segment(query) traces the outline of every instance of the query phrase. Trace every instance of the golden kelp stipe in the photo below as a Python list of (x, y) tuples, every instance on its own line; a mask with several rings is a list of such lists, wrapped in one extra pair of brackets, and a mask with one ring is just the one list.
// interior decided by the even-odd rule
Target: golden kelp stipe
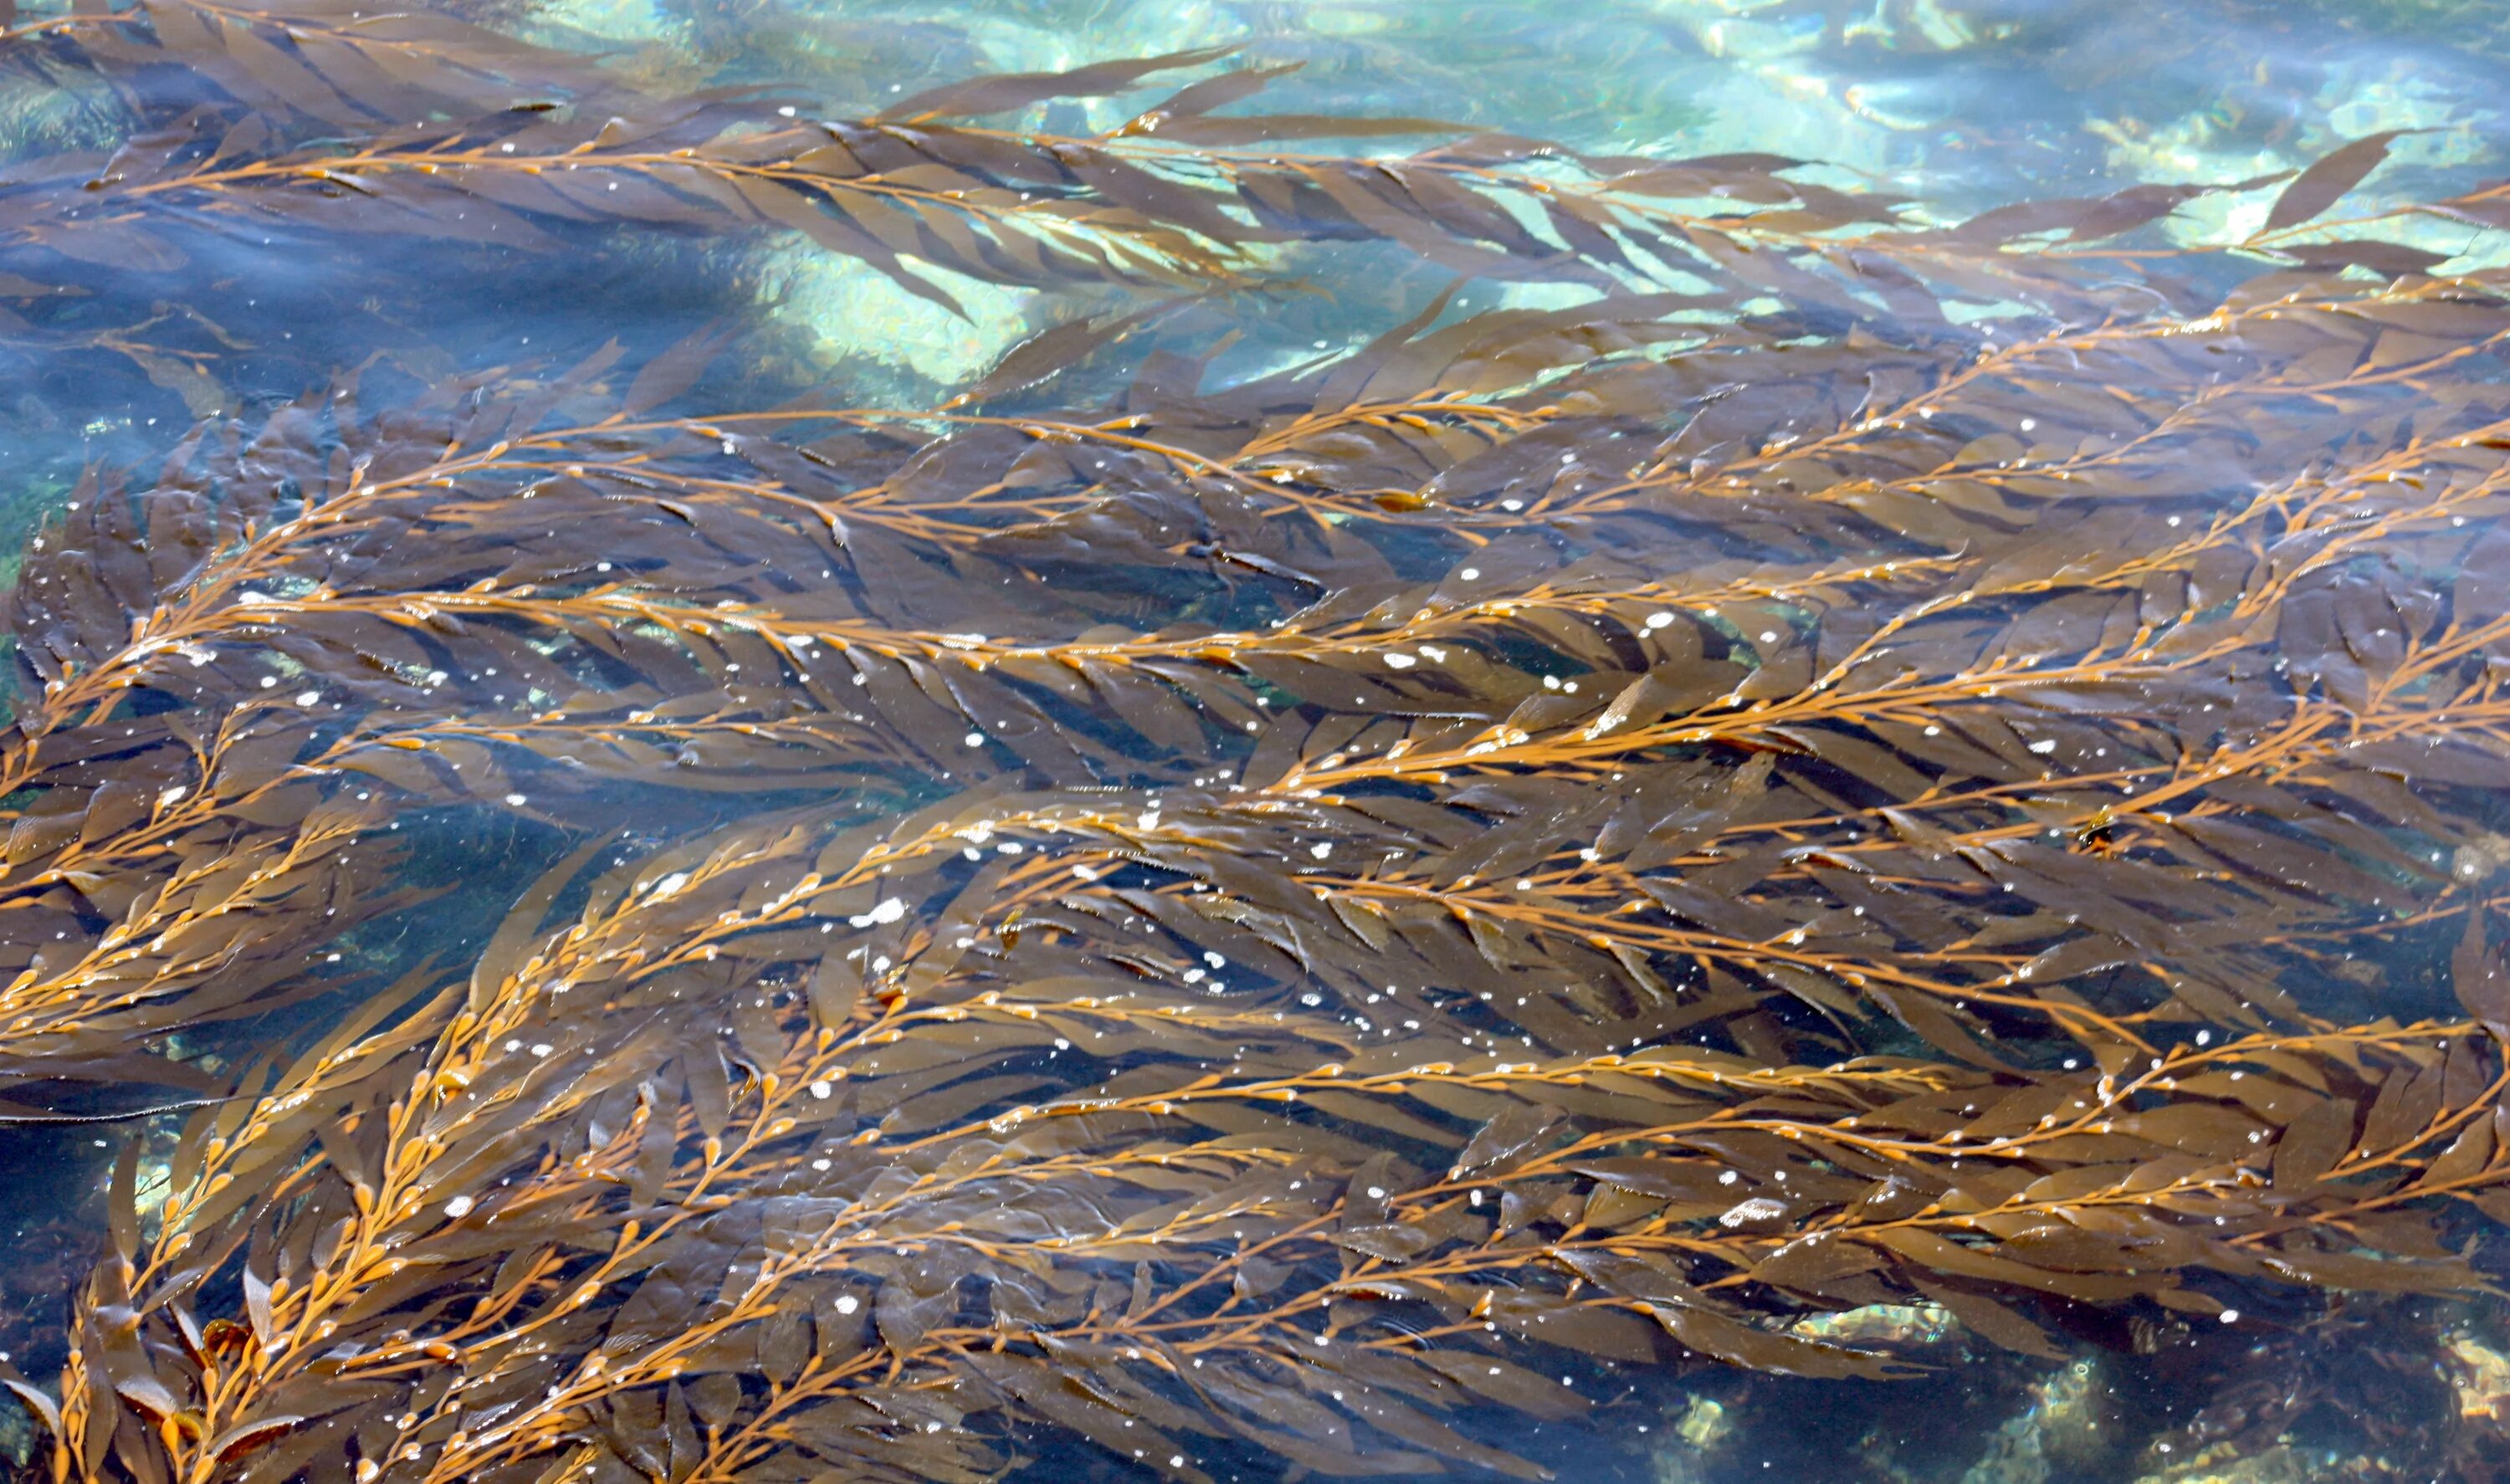
[[(195, 67), (228, 97), (104, 161), (24, 170), (0, 186), (12, 295), (98, 257), (171, 272), (181, 212), (535, 244), (589, 225), (796, 230), (931, 289), (916, 262), (1002, 282), (1191, 293), (1049, 328), (935, 407), (678, 411), (717, 345), (455, 379), (395, 400), (347, 379), (255, 423), (209, 419), (151, 476), (97, 470), (31, 544), (6, 612), (23, 685), (1, 751), (0, 1068), (20, 1090), (80, 1079), (169, 1088), (193, 1107), (149, 1204), (136, 1142), (116, 1166), (107, 1251), (74, 1301), (59, 1384), (0, 1376), (44, 1422), (57, 1481), (994, 1479), (1017, 1465), (1022, 1424), (1054, 1427), (1178, 1480), (1253, 1450), (1330, 1475), (1540, 1469), (1471, 1432), (1472, 1413), (1586, 1414), (1564, 1371), (1718, 1361), (1820, 1378), (1907, 1375), (1905, 1359), (1790, 1333), (1802, 1315), (1921, 1299), (2032, 1354), (2071, 1310), (2218, 1316), (2263, 1287), (2442, 1292), (2487, 1282), (2469, 1241), (2510, 1217), (2503, 786), (2510, 779), (2510, 307), (2499, 279), (2319, 223), (2390, 142), (2366, 138), (2282, 183), (2238, 287), (2202, 297), (2135, 236), (2193, 192), (2160, 185), (1919, 229), (1891, 203), (1800, 183), (1783, 159), (1608, 160), (1411, 121), (1224, 116), (1268, 71), (1218, 71), (1091, 140), (961, 123), (1221, 61), (1205, 53), (951, 86), (856, 123), (812, 124), (742, 99), (488, 113), (493, 85), (610, 99), (611, 79), (464, 25), (172, 3), (19, 25), (46, 66)], [(1225, 383), (1207, 365), (1236, 289), (1286, 244), (1371, 243), (1466, 273), (1585, 282), (1592, 303), (1464, 315), (1442, 298), (1364, 348)], [(558, 859), (499, 923), (396, 952), (383, 930), (464, 896), (429, 872), (427, 819), (528, 825)], [(238, 1020), (297, 1028), (256, 1062), (211, 1070), (196, 1046)], [(1401, 160), (1300, 154), (1282, 140), (1447, 137)], [(2416, 209), (2488, 221), (2497, 189)]]

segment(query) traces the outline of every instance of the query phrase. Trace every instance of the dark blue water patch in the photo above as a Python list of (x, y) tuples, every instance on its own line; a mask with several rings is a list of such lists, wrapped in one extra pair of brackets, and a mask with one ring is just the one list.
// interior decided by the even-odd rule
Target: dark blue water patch
[[(361, 380), (415, 387), (504, 366), (553, 376), (617, 339), (639, 364), (689, 334), (756, 303), (746, 257), (735, 247), (660, 234), (556, 226), (560, 248), (541, 253), (386, 234), (337, 234), (303, 225), (236, 218), (211, 205), (170, 207), (145, 220), (183, 259), (167, 272), (132, 272), (80, 264), (66, 277), (76, 296), (40, 301), (31, 337), (0, 345), (0, 366), (17, 361), (0, 403), (0, 494), (60, 484), (92, 463), (142, 468), (199, 416), (252, 414), (302, 396)], [(58, 279), (62, 261), (46, 253), (42, 269)]]

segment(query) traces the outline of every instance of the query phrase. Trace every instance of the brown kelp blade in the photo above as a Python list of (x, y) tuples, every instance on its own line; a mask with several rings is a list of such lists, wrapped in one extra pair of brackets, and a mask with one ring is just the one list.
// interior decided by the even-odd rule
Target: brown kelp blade
[[(2466, 1292), (2491, 1280), (2467, 1234), (2510, 1217), (2497, 798), (2510, 766), (2503, 285), (2311, 236), (2385, 147), (2365, 140), (2292, 178), (2248, 252), (2287, 260), (2215, 298), (2087, 247), (2160, 222), (2180, 188), (2011, 209), (1926, 232), (1775, 157), (1584, 161), (1493, 134), (1368, 160), (1281, 149), (1347, 124), (1218, 114), (1263, 80), (1224, 71), (1090, 140), (962, 123), (1223, 60), (1198, 54), (948, 87), (866, 122), (814, 124), (748, 99), (383, 123), (344, 145), (208, 119), (131, 144), (80, 199), (31, 173), (9, 209), (30, 262), (153, 242), (161, 209), (548, 246), (589, 226), (792, 229), (933, 289), (914, 264), (1033, 285), (1237, 287), (1286, 240), (1387, 243), (1467, 275), (1577, 278), (1593, 297), (1544, 310), (1434, 297), (1359, 347), (1227, 376), (1197, 335), (1217, 301), (1090, 304), (937, 406), (690, 407), (716, 341), (389, 390), (347, 379), (252, 417), (208, 419), (153, 472), (96, 470), (30, 542), (5, 612), (20, 680), (0, 788), (0, 1073), (19, 1091), (86, 1080), (199, 1089), (167, 1154), (123, 1157), (55, 1384), (0, 1372), (45, 1426), (60, 1479), (998, 1478), (1042, 1426), (1172, 1479), (1205, 1479), (1250, 1450), (1329, 1474), (1543, 1471), (1494, 1442), (1488, 1413), (1578, 1420), (1634, 1372), (1712, 1362), (1817, 1379), (1906, 1377), (1908, 1355), (1825, 1335), (1821, 1315), (1927, 1303), (1993, 1344), (2045, 1358), (2084, 1314), (2218, 1326), (2257, 1294)], [(269, 18), (149, 8), (153, 43), (200, 15), (231, 60)], [(285, 50), (348, 107), (342, 73), (308, 19)], [(71, 29), (140, 47), (138, 19), (99, 15)]]

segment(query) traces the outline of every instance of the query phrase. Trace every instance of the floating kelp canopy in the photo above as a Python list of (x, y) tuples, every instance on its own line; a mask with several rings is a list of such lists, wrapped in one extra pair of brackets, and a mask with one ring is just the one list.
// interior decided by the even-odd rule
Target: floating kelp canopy
[[(206, 418), (149, 468), (95, 468), (29, 544), (7, 611), (21, 685), (6, 742), (0, 1060), (18, 1119), (118, 1133), (105, 1248), (59, 1313), (59, 1375), (0, 1374), (44, 1428), (32, 1471), (58, 1481), (995, 1479), (1020, 1463), (1019, 1425), (1058, 1428), (1155, 1477), (1206, 1480), (1218, 1455), (1335, 1476), (1543, 1472), (1463, 1424), (1477, 1409), (1574, 1420), (1594, 1404), (1562, 1369), (1737, 1366), (1821, 1379), (1905, 1376), (1905, 1358), (1790, 1328), (1806, 1315), (1924, 1301), (1999, 1346), (2047, 1356), (2088, 1312), (2158, 1326), (2229, 1323), (2255, 1296), (2475, 1290), (2510, 1200), (2510, 978), (2494, 946), (2510, 897), (2510, 305), (2501, 272), (2404, 241), (2418, 222), (2510, 223), (2503, 188), (2328, 223), (2392, 141), (2372, 135), (2282, 179), (2258, 236), (2193, 252), (2150, 233), (2202, 187), (2159, 183), (1941, 222), (1776, 156), (1623, 159), (1436, 124), (1246, 112), (1268, 74), (1213, 51), (965, 82), (841, 122), (770, 95), (666, 100), (450, 18), (157, 1), (16, 22), (10, 63), (107, 78), (147, 117), (160, 69), (189, 69), (213, 92), (96, 158), (33, 160), (0, 177), (0, 329), (50, 354), (121, 354), (218, 412), (208, 363), (67, 314), (98, 271), (173, 271), (184, 220), (566, 249), (570, 233), (797, 234), (942, 298), (930, 270), (1078, 293), (1073, 312), (934, 406), (707, 402), (738, 325), (652, 354), (416, 376), (407, 361), (347, 369), (284, 407)], [(1365, 347), (1225, 372), (1233, 334), (1306, 250), (1386, 252), (1465, 278), (1578, 286), (1567, 308), (1430, 300)], [(1182, 89), (1082, 137), (1006, 124), (1042, 101)], [(169, 1128), (164, 1153), (75, 1094), (99, 1084)], [(489, 895), (430, 863), (490, 839)]]

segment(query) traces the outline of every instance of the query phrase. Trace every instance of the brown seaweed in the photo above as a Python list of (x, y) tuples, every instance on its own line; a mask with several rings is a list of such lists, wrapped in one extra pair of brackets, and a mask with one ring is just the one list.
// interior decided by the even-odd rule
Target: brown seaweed
[[(209, 419), (150, 473), (97, 469), (32, 541), (5, 613), (23, 685), (6, 740), (0, 1077), (171, 1085), (197, 1095), (144, 1215), (136, 1141), (114, 1168), (106, 1251), (75, 1294), (59, 1379), (0, 1378), (43, 1421), (54, 1480), (995, 1479), (1044, 1425), (1171, 1479), (1248, 1448), (1328, 1475), (1543, 1471), (1468, 1426), (1476, 1409), (1579, 1418), (1614, 1372), (1716, 1362), (1820, 1379), (1907, 1376), (1905, 1357), (1800, 1333), (1805, 1315), (1923, 1300), (2001, 1347), (2047, 1356), (2062, 1313), (2232, 1323), (2253, 1292), (2463, 1292), (2488, 1283), (2475, 1237), (2510, 1218), (2510, 985), (2499, 953), (2510, 663), (2510, 308), (2501, 280), (2316, 226), (2385, 150), (2367, 138), (2285, 181), (2227, 295), (2140, 232), (2188, 197), (2176, 186), (2004, 209), (1947, 229), (1796, 178), (1790, 160), (1611, 161), (1409, 121), (1234, 116), (1265, 69), (1219, 70), (1093, 140), (971, 122), (1225, 59), (1206, 53), (952, 86), (854, 124), (801, 124), (755, 98), (443, 121), (343, 86), (320, 18), (156, 5), (19, 27), (19, 41), (203, 61), (199, 15), (256, 83), (92, 173), (29, 171), (3, 201), (25, 262), (135, 250), (164, 202), (363, 230), (536, 241), (548, 222), (795, 229), (937, 294), (916, 262), (1008, 282), (1220, 292), (1255, 284), (1277, 248), (1364, 240), (1457, 273), (1584, 282), (1589, 303), (1464, 313), (1442, 296), (1364, 347), (1234, 379), (1185, 349), (1212, 300), (1073, 318), (935, 406), (687, 409), (721, 343), (451, 377), (409, 397), (348, 376), (264, 417)], [(499, 919), (402, 956), (359, 935), (431, 894), (397, 836), (427, 810), (540, 830), (547, 867)], [(433, 24), (398, 32), (437, 111), (531, 60)], [(182, 1039), (243, 1018), (286, 1028), (267, 1054), (206, 1062)], [(1380, 133), (1442, 139), (1399, 160), (1282, 149)], [(285, 24), (301, 77), (242, 59), (264, 24)], [(348, 146), (290, 138), (291, 116), (373, 126)], [(2480, 217), (2497, 190), (2418, 209)]]

